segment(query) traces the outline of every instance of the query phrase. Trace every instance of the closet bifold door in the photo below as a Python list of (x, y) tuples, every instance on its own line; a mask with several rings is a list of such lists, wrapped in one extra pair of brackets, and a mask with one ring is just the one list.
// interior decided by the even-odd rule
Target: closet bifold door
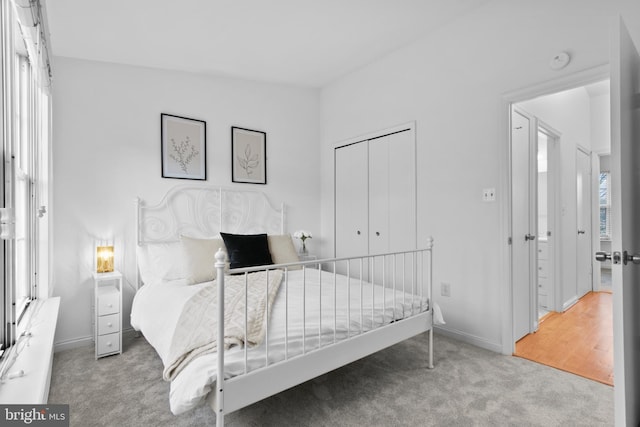
[[(405, 251), (415, 249), (416, 243), (416, 198), (415, 145), (409, 131), (395, 133), (369, 140), (369, 249), (371, 254)], [(402, 268), (400, 260), (388, 257), (383, 260), (378, 258), (374, 263), (376, 283), (391, 286), (394, 267), (398, 278), (402, 276)], [(409, 270), (404, 273), (410, 274), (413, 262), (409, 261), (402, 264)]]
[(405, 131), (389, 135), (389, 188), (388, 205), (389, 213), (388, 252), (404, 251), (416, 249), (417, 220), (416, 215), (417, 210), (416, 169), (416, 153), (415, 142), (410, 131)]
[(415, 249), (416, 213), (415, 148), (409, 131), (396, 133), (373, 139), (369, 141), (369, 204), (370, 240), (369, 249), (372, 254), (387, 252), (403, 251)]
[(370, 140), (369, 145), (369, 168), (370, 172), (369, 185), (369, 219), (370, 223), (369, 240), (369, 252), (372, 254), (380, 254), (388, 251), (389, 243), (390, 191), (390, 161), (389, 154), (393, 151), (390, 146), (391, 135), (381, 137)]
[(368, 152), (367, 141), (352, 144), (335, 149), (335, 253), (336, 257), (360, 256), (368, 253), (368, 189)]

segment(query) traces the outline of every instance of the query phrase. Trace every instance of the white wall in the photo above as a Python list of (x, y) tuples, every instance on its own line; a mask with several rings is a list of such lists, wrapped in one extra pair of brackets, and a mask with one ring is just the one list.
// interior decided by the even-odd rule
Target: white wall
[[(339, 141), (372, 131), (413, 120), (417, 121), (418, 167), (418, 241), (423, 243), (429, 234), (435, 237), (435, 297), (442, 307), (447, 323), (445, 330), (471, 342), (499, 351), (503, 350), (504, 301), (508, 301), (504, 281), (508, 263), (505, 233), (506, 224), (504, 199), (507, 157), (505, 142), (507, 128), (501, 105), (503, 94), (607, 63), (609, 53), (609, 20), (614, 2), (586, 1), (562, 1), (515, 2), (508, 0), (496, 0), (451, 24), (323, 88), (321, 100), (322, 184), (322, 230), (327, 237), (333, 229), (333, 177), (332, 148)], [(554, 54), (568, 49), (573, 57), (571, 64), (562, 71), (551, 71), (548, 65)], [(481, 202), (482, 188), (498, 187), (497, 203)], [(639, 5), (628, 0), (624, 6), (634, 24), (638, 28)], [(451, 298), (440, 297), (440, 282), (451, 283)], [(322, 247), (325, 255), (331, 255), (331, 241)]]
[(591, 145), (594, 152), (599, 154), (610, 153), (611, 147), (610, 110), (610, 94), (602, 94), (591, 98), (591, 107), (590, 111), (591, 117)]
[[(134, 259), (134, 198), (138, 195), (154, 204), (171, 187), (186, 181), (161, 178), (160, 151), (160, 113), (168, 113), (207, 121), (207, 182), (213, 185), (250, 188), (264, 191), (274, 204), (286, 204), (288, 232), (303, 228), (315, 234), (310, 246), (321, 240), (320, 223), (318, 140), (319, 92), (315, 90), (279, 85), (70, 59), (57, 57), (55, 61), (53, 118), (54, 222), (54, 273), (53, 296), (62, 296), (56, 343), (69, 346), (76, 342), (85, 343), (92, 334), (92, 279), (94, 238), (115, 240), (116, 266), (126, 275), (124, 325), (129, 327), (129, 316), (135, 278)], [(231, 183), (230, 126), (239, 126), (267, 132), (268, 182), (266, 186)]]

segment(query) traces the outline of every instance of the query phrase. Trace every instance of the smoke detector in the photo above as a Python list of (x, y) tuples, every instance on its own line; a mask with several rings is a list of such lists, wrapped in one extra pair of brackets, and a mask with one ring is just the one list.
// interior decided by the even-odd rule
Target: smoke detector
[(551, 59), (551, 60), (549, 65), (552, 70), (559, 70), (564, 68), (569, 64), (570, 60), (570, 55), (566, 52), (561, 52), (557, 54)]

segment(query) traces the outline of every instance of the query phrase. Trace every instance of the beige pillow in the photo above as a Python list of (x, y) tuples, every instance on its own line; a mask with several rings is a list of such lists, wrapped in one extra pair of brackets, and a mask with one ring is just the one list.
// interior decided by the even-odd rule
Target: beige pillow
[(189, 277), (192, 284), (205, 282), (215, 280), (216, 276), (215, 259), (216, 252), (220, 249), (226, 251), (224, 243), (221, 238), (205, 239), (193, 238), (185, 236), (181, 236), (181, 241), (185, 258), (186, 265)]
[[(285, 235), (268, 235), (267, 239), (268, 239), (269, 250), (274, 264), (282, 264), (298, 262), (299, 258), (291, 237), (291, 236), (287, 234)], [(298, 269), (301, 267), (291, 268), (294, 269)]]
[(137, 246), (137, 253), (138, 267), (141, 280), (145, 285), (165, 281), (179, 280), (188, 278), (188, 272), (182, 249), (181, 244), (177, 242), (173, 243), (149, 243)]

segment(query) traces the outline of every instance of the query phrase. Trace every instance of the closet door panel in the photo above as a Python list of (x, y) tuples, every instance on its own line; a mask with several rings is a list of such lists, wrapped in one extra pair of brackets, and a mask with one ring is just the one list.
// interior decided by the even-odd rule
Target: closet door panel
[(359, 256), (368, 253), (368, 244), (367, 240), (368, 230), (368, 150), (366, 141), (335, 149), (335, 253), (336, 257)]
[(388, 252), (389, 232), (389, 185), (390, 181), (389, 168), (389, 148), (390, 136), (383, 137), (369, 140), (369, 223), (370, 227), (369, 234), (369, 253), (374, 254)]
[(388, 199), (388, 251), (402, 251), (416, 249), (416, 164), (415, 145), (412, 132), (407, 131), (389, 135), (388, 166), (389, 170)]

